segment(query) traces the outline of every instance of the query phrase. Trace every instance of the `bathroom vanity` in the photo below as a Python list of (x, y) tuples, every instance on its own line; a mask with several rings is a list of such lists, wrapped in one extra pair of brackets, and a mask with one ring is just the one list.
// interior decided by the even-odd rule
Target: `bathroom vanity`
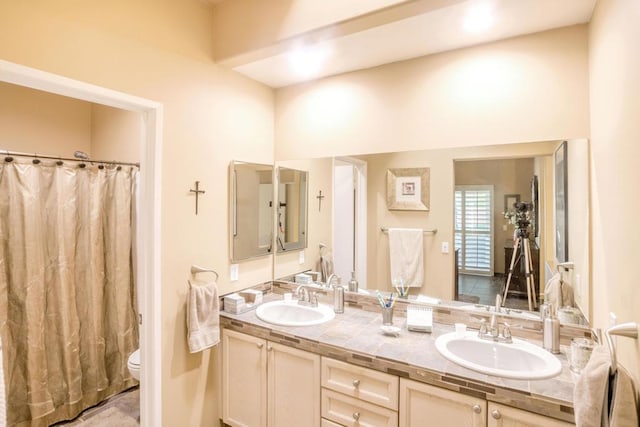
[[(421, 426), (428, 422), (433, 425), (484, 426), (528, 425), (533, 426), (570, 426), (573, 421), (572, 397), (574, 378), (568, 367), (565, 353), (558, 355), (564, 369), (557, 377), (541, 380), (511, 380), (482, 374), (452, 363), (439, 354), (434, 344), (437, 337), (453, 330), (451, 325), (435, 323), (431, 334), (410, 332), (403, 328), (398, 336), (387, 336), (380, 329), (381, 313), (347, 305), (344, 313), (321, 325), (299, 327), (279, 326), (261, 321), (253, 311), (237, 315), (223, 313), (221, 318), (223, 378), (223, 423), (233, 426), (278, 426), (283, 425), (314, 426)], [(403, 327), (404, 318), (396, 315), (393, 323)], [(267, 301), (282, 297), (271, 294), (266, 296)]]

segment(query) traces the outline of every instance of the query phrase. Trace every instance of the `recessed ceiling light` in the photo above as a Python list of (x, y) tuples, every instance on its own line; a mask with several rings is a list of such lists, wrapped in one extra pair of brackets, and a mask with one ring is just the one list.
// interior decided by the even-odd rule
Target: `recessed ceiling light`
[(288, 54), (288, 60), (290, 68), (298, 75), (305, 77), (312, 77), (317, 74), (320, 70), (330, 53), (329, 49), (325, 46), (316, 45), (314, 46), (306, 46), (296, 48)]
[(469, 9), (465, 17), (463, 25), (466, 31), (473, 33), (481, 32), (487, 30), (492, 24), (494, 20), (493, 11), (489, 5), (485, 3), (476, 4)]

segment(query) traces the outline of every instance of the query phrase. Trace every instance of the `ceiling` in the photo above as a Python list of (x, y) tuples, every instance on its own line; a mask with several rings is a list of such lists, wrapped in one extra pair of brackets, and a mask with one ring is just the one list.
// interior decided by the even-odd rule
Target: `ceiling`
[[(327, 31), (327, 27), (319, 28), (277, 42), (282, 48), (265, 49), (261, 46), (262, 55), (246, 55), (247, 59), (238, 64), (229, 64), (233, 69), (251, 78), (275, 88), (333, 75), (483, 43), (556, 28), (589, 22), (597, 0), (459, 0), (437, 3), (428, 10), (417, 9), (408, 17), (406, 12), (396, 19), (388, 19), (370, 26), (354, 25), (358, 29), (351, 31)], [(316, 56), (303, 56), (302, 65), (317, 63), (315, 68), (300, 70), (292, 65), (292, 48), (306, 42), (305, 49), (311, 48)], [(491, 22), (486, 28), (468, 32), (464, 25), (471, 12), (481, 10)], [(343, 20), (335, 27), (349, 25), (348, 21)], [(400, 2), (405, 6), (419, 2)], [(363, 16), (353, 16), (353, 22)], [(310, 39), (319, 40), (309, 44)], [(309, 37), (315, 31), (316, 37)]]

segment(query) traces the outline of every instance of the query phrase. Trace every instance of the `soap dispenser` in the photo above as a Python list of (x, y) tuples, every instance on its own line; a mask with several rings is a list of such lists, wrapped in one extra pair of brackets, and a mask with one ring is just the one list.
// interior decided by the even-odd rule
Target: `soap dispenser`
[(357, 272), (353, 271), (351, 273), (351, 278), (348, 284), (348, 290), (351, 292), (358, 292), (358, 288), (359, 286), (355, 276)]
[(543, 348), (552, 353), (556, 354), (560, 353), (560, 323), (555, 313), (553, 305), (550, 303), (543, 322)]

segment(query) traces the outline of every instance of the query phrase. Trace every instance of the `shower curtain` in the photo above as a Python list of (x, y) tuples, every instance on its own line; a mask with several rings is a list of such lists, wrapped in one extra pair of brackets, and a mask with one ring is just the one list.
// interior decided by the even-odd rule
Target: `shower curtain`
[(14, 158), (12, 162), (3, 161), (0, 167), (0, 330), (3, 346), (8, 426), (45, 426), (61, 420), (73, 418), (83, 410), (135, 384), (127, 369), (128, 355), (138, 347), (138, 331), (134, 279), (132, 265), (132, 217), (135, 202), (134, 191), (138, 168), (127, 166), (100, 166), (70, 162), (42, 162), (35, 164), (29, 159)]

